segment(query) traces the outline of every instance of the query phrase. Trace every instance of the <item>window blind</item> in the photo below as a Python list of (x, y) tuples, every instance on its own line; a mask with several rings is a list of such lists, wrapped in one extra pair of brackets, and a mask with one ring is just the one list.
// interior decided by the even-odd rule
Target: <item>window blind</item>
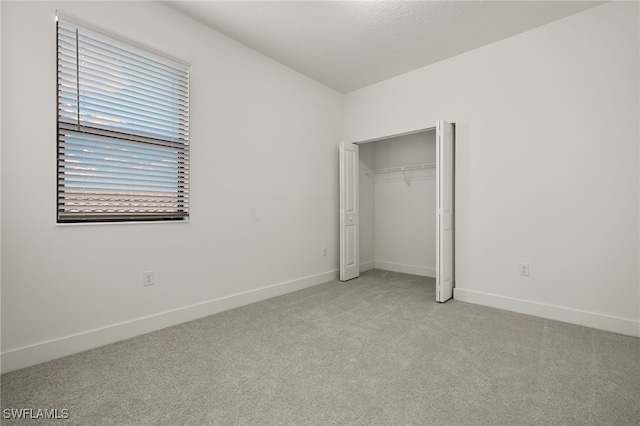
[(57, 207), (57, 222), (161, 220), (176, 220), (188, 218), (189, 211), (189, 67), (99, 33), (60, 19), (57, 24), (58, 136), (57, 162), (58, 166)]

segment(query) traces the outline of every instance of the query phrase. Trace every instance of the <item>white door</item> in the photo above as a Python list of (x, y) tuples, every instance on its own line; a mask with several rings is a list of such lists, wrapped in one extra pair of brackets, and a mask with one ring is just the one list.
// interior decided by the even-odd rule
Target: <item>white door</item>
[(351, 143), (341, 142), (340, 145), (340, 281), (346, 281), (355, 278), (359, 276), (359, 146)]
[(453, 126), (445, 121), (438, 121), (436, 128), (436, 156), (437, 160), (436, 191), (437, 226), (436, 235), (436, 300), (441, 303), (453, 298), (453, 194), (453, 136)]

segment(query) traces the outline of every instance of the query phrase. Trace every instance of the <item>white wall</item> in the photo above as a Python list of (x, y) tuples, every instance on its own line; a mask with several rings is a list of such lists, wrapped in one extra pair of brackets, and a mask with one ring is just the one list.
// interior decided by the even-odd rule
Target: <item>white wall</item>
[[(376, 268), (426, 276), (435, 277), (435, 210), (436, 206), (435, 179), (435, 169), (423, 169), (404, 172), (410, 181), (410, 187), (405, 183), (401, 172), (397, 172), (374, 175), (375, 185), (375, 264)], [(373, 142), (375, 149), (375, 168), (379, 169), (420, 164), (432, 164), (436, 163), (435, 140), (435, 131), (429, 131)], [(420, 179), (426, 177), (430, 180)]]
[[(608, 3), (539, 28), (348, 94), (345, 100), (345, 141), (366, 140), (433, 126), (438, 118), (456, 123), (456, 283), (455, 298), (634, 335), (640, 335), (639, 284), (639, 83), (639, 57), (638, 4), (629, 2)], [(530, 277), (518, 276), (518, 263), (530, 262)]]
[[(342, 133), (342, 95), (155, 2), (2, 2), (2, 331), (3, 369), (7, 371), (338, 277), (337, 145)], [(56, 196), (56, 36), (54, 20), (56, 9), (125, 37), (192, 63), (191, 96), (191, 223), (80, 225), (57, 226), (55, 222)], [(142, 270), (155, 269), (156, 286), (142, 287)], [(328, 256), (322, 257), (322, 247), (329, 247)]]

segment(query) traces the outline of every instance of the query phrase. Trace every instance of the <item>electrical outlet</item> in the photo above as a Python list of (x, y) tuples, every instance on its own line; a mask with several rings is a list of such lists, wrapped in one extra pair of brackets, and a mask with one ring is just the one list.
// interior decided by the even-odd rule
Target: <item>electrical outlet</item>
[(520, 275), (527, 276), (529, 276), (529, 264), (527, 263), (521, 263), (519, 266)]
[(148, 270), (150, 271), (144, 271), (143, 274), (143, 286), (151, 286), (155, 284), (155, 274), (153, 270)]

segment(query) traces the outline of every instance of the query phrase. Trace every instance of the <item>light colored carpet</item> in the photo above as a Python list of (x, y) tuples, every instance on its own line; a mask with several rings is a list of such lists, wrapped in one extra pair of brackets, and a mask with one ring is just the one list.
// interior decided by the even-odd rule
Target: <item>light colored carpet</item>
[(2, 376), (2, 408), (66, 408), (70, 412), (68, 421), (3, 421), (3, 424), (68, 424), (91, 425), (123, 424), (138, 425), (254, 424), (471, 425), (626, 425), (640, 423), (640, 339), (460, 302), (435, 303), (434, 279), (374, 270), (346, 283), (332, 282), (11, 373)]

